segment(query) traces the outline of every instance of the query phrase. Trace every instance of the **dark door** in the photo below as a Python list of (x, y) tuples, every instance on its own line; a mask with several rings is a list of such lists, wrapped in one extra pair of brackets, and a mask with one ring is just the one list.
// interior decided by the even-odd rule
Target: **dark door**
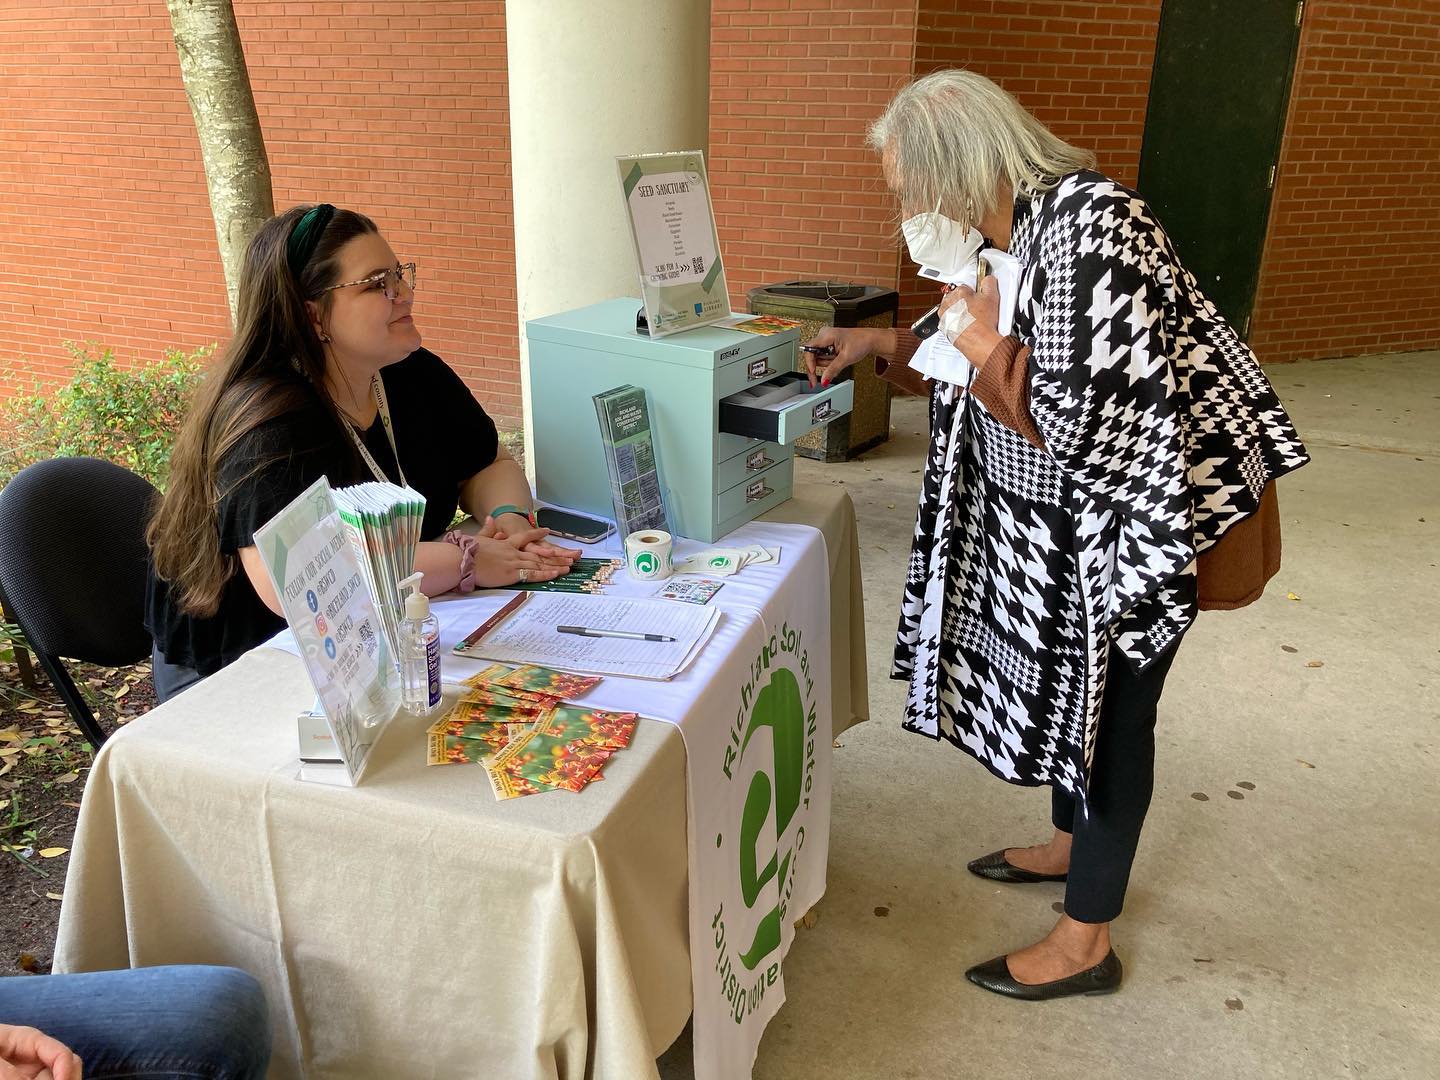
[(1256, 288), (1303, 7), (1299, 0), (1164, 0), (1149, 98), (1138, 185), (1171, 236), (1184, 263), (1227, 319), (1242, 334), (1246, 333)]

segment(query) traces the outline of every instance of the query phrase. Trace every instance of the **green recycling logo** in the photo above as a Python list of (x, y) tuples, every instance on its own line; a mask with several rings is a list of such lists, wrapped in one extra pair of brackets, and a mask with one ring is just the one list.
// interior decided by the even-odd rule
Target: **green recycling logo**
[(735, 912), (726, 921), (723, 902), (712, 920), (716, 953), (715, 967), (731, 1016), (737, 1024), (754, 1011), (778, 976), (782, 932), (805, 840), (805, 827), (796, 820), (809, 806), (815, 768), (816, 711), (814, 678), (800, 632), (786, 625), (770, 637), (753, 662), (740, 694), (740, 705), (723, 758), (724, 780), (746, 784), (735, 833), (729, 830), (716, 837), (717, 847), (730, 850), (744, 912)]
[(658, 568), (658, 559), (652, 552), (642, 551), (635, 555), (635, 570), (637, 574), (646, 575), (654, 574)]

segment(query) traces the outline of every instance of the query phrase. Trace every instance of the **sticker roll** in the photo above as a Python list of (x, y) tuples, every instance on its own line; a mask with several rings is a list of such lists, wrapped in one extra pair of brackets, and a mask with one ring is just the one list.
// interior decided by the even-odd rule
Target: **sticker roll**
[(627, 567), (631, 576), (638, 580), (653, 581), (668, 579), (673, 571), (672, 555), (673, 549), (673, 538), (669, 533), (659, 530), (641, 530), (627, 535), (625, 542)]

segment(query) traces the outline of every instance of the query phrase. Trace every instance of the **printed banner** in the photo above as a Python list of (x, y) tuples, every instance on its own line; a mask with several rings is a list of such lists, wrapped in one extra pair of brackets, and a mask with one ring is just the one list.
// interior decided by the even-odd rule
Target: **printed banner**
[(832, 738), (829, 624), (829, 579), (824, 544), (806, 544), (798, 565), (786, 574), (744, 639), (710, 683), (706, 699), (725, 716), (697, 716), (682, 726), (689, 758), (690, 940), (694, 994), (695, 1080), (733, 1080), (750, 1075), (764, 1028), (786, 999), (782, 963), (795, 934), (794, 925), (824, 894), (828, 856)]

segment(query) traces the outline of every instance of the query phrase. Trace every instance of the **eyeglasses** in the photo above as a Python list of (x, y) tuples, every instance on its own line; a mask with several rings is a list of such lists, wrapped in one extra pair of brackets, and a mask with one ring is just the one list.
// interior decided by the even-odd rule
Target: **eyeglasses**
[(416, 288), (416, 279), (417, 263), (411, 262), (396, 265), (395, 267), (363, 279), (336, 284), (320, 290), (322, 294), (331, 291), (352, 286), (365, 286), (369, 289), (383, 290), (386, 299), (393, 302), (398, 298), (401, 281), (412, 291)]

